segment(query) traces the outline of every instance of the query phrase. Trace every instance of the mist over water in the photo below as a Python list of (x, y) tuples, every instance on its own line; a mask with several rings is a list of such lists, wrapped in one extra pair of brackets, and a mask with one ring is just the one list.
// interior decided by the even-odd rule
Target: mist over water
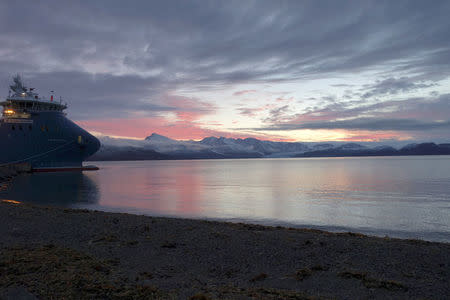
[(28, 174), (16, 178), (0, 196), (5, 199), (9, 199), (40, 204), (154, 215), (232, 220), (273, 225), (282, 225), (318, 228), (328, 230), (360, 232), (382, 236), (386, 235), (405, 238), (419, 238), (438, 241), (450, 241), (450, 156), (411, 157), (329, 158), (209, 160), (102, 162), (94, 163), (101, 168), (98, 172)]

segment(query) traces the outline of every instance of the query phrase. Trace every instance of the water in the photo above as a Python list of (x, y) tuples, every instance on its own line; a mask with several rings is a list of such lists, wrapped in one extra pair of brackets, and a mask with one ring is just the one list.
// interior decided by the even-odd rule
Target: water
[(335, 231), (354, 231), (377, 235), (450, 242), (450, 156), (419, 156), (415, 157), (341, 158), (258, 159), (113, 162), (95, 162), (101, 169), (96, 172), (49, 173), (31, 174), (17, 177), (0, 196), (4, 199), (72, 207), (153, 215), (216, 219), (266, 224), (316, 228)]

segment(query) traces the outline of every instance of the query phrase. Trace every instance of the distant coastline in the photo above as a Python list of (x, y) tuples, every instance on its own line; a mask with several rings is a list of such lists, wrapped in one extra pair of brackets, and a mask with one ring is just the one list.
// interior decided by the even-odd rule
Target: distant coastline
[(443, 144), (427, 143), (421, 143), (408, 146), (398, 149), (391, 147), (355, 150), (335, 149), (322, 150), (303, 153), (296, 156), (297, 157), (341, 157), (364, 156), (404, 156), (427, 155), (450, 155), (450, 144), (448, 143)]
[(253, 138), (239, 139), (219, 137), (209, 137), (199, 141), (178, 141), (154, 133), (150, 136), (142, 140), (132, 140), (104, 137), (100, 137), (102, 145), (99, 151), (88, 159), (92, 161), (137, 160), (168, 160), (193, 159), (275, 158), (304, 157), (350, 157), (373, 156), (398, 156), (421, 155), (450, 155), (450, 143), (423, 143), (411, 144), (398, 148), (386, 145), (370, 146), (358, 143), (321, 143), (279, 142), (260, 140)]

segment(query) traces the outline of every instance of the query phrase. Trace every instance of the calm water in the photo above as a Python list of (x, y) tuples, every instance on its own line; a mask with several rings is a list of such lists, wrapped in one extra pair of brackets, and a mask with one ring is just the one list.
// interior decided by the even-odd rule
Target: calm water
[(428, 156), (421, 157), (336, 158), (262, 159), (116, 162), (95, 162), (101, 168), (98, 172), (30, 174), (16, 178), (0, 196), (4, 198), (28, 202), (143, 214), (245, 221), (275, 225), (304, 226), (338, 231), (349, 230), (384, 236), (408, 237), (450, 242), (450, 156)]

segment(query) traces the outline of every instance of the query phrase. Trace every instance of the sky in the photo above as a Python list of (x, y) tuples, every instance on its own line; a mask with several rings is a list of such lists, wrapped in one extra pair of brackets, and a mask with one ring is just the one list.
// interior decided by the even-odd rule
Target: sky
[(0, 99), (5, 99), (13, 74), (21, 74), (27, 86), (34, 87), (43, 96), (48, 96), (51, 89), (68, 103), (68, 117), (92, 133), (118, 137), (143, 138), (154, 132), (176, 139), (201, 139), (208, 136), (253, 137), (266, 140), (315, 142), (330, 141), (396, 142), (401, 141), (450, 142), (450, 1), (324, 1), (249, 1), (194, 1), (120, 1), (116, 0), (68, 1), (63, 0), (23, 1), (0, 0)]

